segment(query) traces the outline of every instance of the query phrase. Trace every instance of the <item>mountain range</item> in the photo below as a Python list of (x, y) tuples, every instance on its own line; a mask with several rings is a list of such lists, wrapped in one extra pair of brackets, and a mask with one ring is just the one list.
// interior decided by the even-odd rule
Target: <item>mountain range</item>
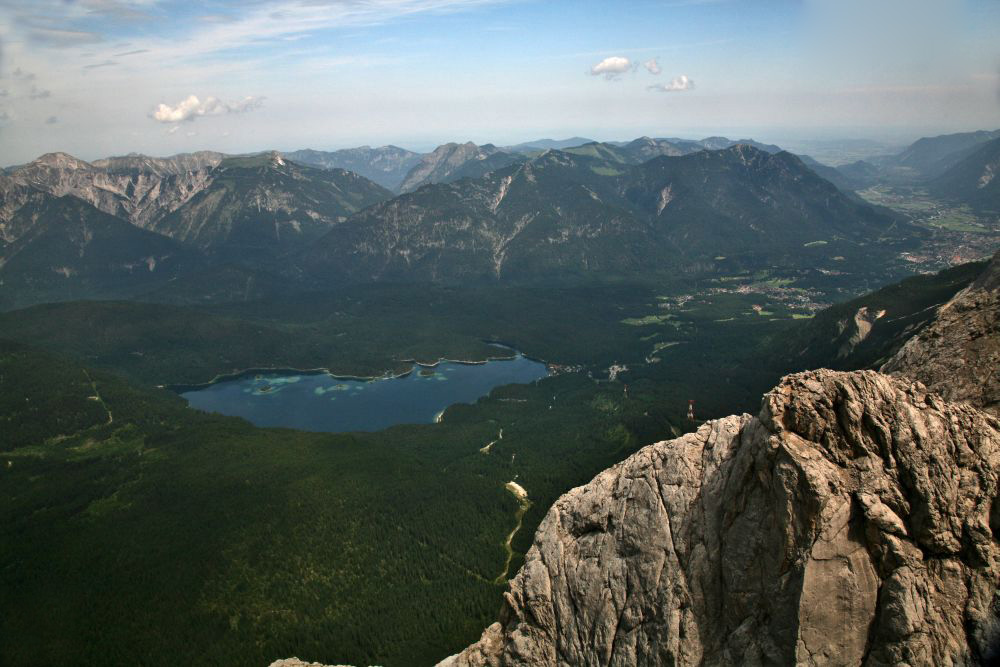
[(562, 140), (544, 139), (501, 148), (491, 144), (478, 145), (471, 142), (442, 144), (428, 154), (418, 154), (393, 146), (377, 148), (363, 147), (330, 152), (300, 150), (282, 154), (290, 160), (324, 168), (341, 168), (358, 173), (397, 193), (413, 191), (423, 185), (450, 182), (464, 178), (476, 178), (502, 167), (521, 162), (546, 150), (561, 150), (634, 165), (661, 155), (681, 155), (704, 150), (719, 150), (738, 144), (747, 144), (772, 153), (780, 152), (780, 147), (748, 139), (735, 141), (724, 137), (710, 137), (700, 140), (640, 138), (629, 142), (597, 142), (580, 136)]
[(204, 258), (196, 250), (167, 237), (138, 227), (122, 219), (106, 213), (71, 195), (57, 196), (16, 183), (0, 175), (0, 195), (4, 199), (0, 217), (0, 308), (8, 309), (46, 301), (80, 298), (133, 296), (183, 275), (202, 269), (205, 265)]
[(835, 244), (846, 253), (855, 252), (887, 234), (902, 234), (905, 225), (890, 214), (853, 201), (789, 153), (771, 154), (739, 143), (731, 148), (673, 157), (662, 156), (632, 167), (579, 153), (550, 150), (520, 164), (493, 171), (483, 178), (428, 186), (362, 211), (349, 224), (337, 226), (293, 260), (305, 274), (356, 281), (418, 279), (444, 282), (482, 279), (555, 280), (568, 277), (630, 275), (686, 265), (722, 255), (780, 264), (801, 263), (809, 253), (809, 244)]
[(139, 155), (109, 158), (88, 163), (64, 153), (45, 154), (29, 164), (7, 170), (6, 175), (14, 182), (44, 191), (57, 196), (72, 195), (107, 213), (126, 220), (145, 229), (154, 221), (182, 205), (210, 182), (212, 170), (226, 157), (219, 153), (205, 151), (192, 154), (182, 154), (167, 158), (155, 158)]
[(418, 164), (412, 168), (400, 186), (401, 192), (409, 192), (427, 184), (451, 182), (465, 177), (476, 178), (495, 170), (525, 160), (520, 154), (506, 152), (491, 144), (479, 146), (470, 142), (462, 144), (451, 143), (440, 146), (429, 154), (424, 156)]
[(922, 138), (916, 141), (899, 154), (890, 159), (892, 165), (913, 170), (924, 178), (932, 178), (941, 175), (960, 161), (974, 152), (983, 144), (1000, 137), (1000, 130), (988, 131), (979, 131), (944, 135)]
[(505, 150), (513, 152), (526, 152), (530, 153), (550, 149), (555, 149), (560, 150), (585, 144), (594, 142), (594, 140), (578, 136), (560, 140), (548, 139), (549, 138), (530, 141), (510, 146), (506, 146)]
[(181, 207), (154, 221), (150, 229), (203, 250), (248, 261), (262, 261), (311, 242), (361, 209), (390, 198), (392, 193), (358, 174), (338, 168), (321, 169), (286, 161), (278, 152), (248, 157), (233, 157), (222, 160), (213, 171), (211, 182)]
[[(298, 151), (293, 154), (310, 165), (276, 152), (233, 157), (207, 151), (164, 158), (130, 155), (86, 162), (63, 153), (48, 154), (0, 174), (1, 293), (4, 305), (48, 298), (113, 295), (157, 292), (170, 283), (185, 292), (201, 281), (221, 285), (266, 285), (270, 294), (282, 283), (389, 280), (555, 282), (635, 278), (659, 272), (706, 270), (723, 260), (736, 267), (803, 266), (840, 261), (831, 271), (883, 260), (920, 232), (895, 214), (860, 202), (851, 192), (882, 176), (887, 168), (862, 161), (835, 168), (781, 151), (778, 146), (713, 137), (695, 140), (642, 138), (627, 142), (589, 142), (560, 149), (504, 150), (490, 144), (445, 144), (425, 156), (391, 146), (331, 152)], [(936, 197), (984, 211), (998, 210), (995, 174), (1000, 143), (987, 132), (921, 140), (892, 160), (894, 164), (951, 164), (926, 185)], [(72, 236), (83, 220), (97, 222), (110, 255), (97, 263), (91, 255), (99, 246), (80, 245)], [(142, 275), (121, 269), (152, 257), (158, 268)], [(76, 255), (59, 249), (53, 239), (61, 233)], [(361, 171), (404, 192), (399, 195), (357, 172)], [(44, 203), (38, 193), (79, 203)]]
[(396, 146), (389, 145), (376, 148), (365, 146), (328, 152), (306, 149), (283, 153), (284, 157), (291, 161), (306, 165), (328, 169), (337, 168), (354, 172), (392, 191), (397, 191), (409, 172), (420, 162), (422, 155)]
[(1000, 138), (1000, 130), (987, 131), (981, 130), (918, 139), (899, 153), (879, 156), (834, 167), (819, 165), (817, 171), (840, 187), (858, 190), (881, 184), (893, 186), (919, 186), (932, 185), (938, 179), (948, 179), (947, 174), (955, 170), (962, 171), (960, 164), (969, 158), (987, 143)]

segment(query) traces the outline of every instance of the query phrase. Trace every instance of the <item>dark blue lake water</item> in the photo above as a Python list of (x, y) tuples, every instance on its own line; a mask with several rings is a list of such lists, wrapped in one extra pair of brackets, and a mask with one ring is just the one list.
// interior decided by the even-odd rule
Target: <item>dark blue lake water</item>
[(431, 423), (448, 406), (458, 403), (473, 403), (499, 385), (529, 383), (549, 375), (545, 365), (519, 355), (511, 360), (496, 360), (481, 364), (443, 362), (432, 368), (415, 366), (407, 376), (369, 380), (338, 378), (325, 373), (265, 373), (243, 376), (180, 392), (192, 407), (205, 411), (243, 417), (257, 426), (282, 427), (325, 432), (372, 431), (403, 423)]

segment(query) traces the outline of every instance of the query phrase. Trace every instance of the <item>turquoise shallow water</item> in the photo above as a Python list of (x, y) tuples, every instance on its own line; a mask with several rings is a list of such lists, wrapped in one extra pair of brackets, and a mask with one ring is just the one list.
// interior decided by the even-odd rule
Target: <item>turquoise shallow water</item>
[[(180, 392), (190, 406), (201, 410), (242, 417), (259, 426), (294, 428), (304, 430), (334, 432), (379, 430), (395, 424), (432, 422), (438, 413), (455, 403), (473, 403), (499, 385), (530, 383), (549, 375), (545, 365), (518, 355), (515, 359), (490, 361), (484, 364), (469, 364), (443, 362), (432, 368), (416, 367), (404, 377), (369, 380), (338, 378), (325, 373), (267, 373), (243, 376)], [(433, 374), (422, 376), (421, 369)]]

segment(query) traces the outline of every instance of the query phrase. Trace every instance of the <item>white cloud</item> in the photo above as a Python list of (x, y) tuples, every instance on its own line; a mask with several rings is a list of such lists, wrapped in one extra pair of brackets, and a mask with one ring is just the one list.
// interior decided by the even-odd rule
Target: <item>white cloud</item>
[(192, 121), (201, 116), (230, 114), (247, 112), (260, 107), (264, 98), (258, 97), (247, 97), (238, 102), (230, 104), (211, 96), (201, 100), (195, 95), (191, 95), (174, 106), (162, 103), (161, 102), (151, 114), (152, 119), (162, 123), (177, 123), (185, 121)]
[(602, 75), (607, 79), (613, 79), (633, 68), (633, 63), (626, 57), (616, 56), (606, 58), (595, 65), (591, 69), (590, 74), (595, 76)]
[(655, 75), (659, 75), (662, 71), (662, 70), (656, 58), (645, 61), (644, 66), (651, 74)]
[(682, 75), (675, 77), (665, 84), (658, 84), (648, 87), (649, 90), (660, 92), (682, 92), (692, 90), (696, 87), (694, 81), (687, 76), (682, 74)]

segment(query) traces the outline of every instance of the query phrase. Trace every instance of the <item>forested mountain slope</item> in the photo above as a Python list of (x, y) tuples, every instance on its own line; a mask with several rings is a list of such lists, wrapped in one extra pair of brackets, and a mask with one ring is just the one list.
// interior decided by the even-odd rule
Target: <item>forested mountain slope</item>
[(152, 225), (154, 231), (214, 253), (249, 259), (254, 257), (272, 258), (283, 250), (299, 247), (315, 239), (359, 210), (393, 196), (388, 190), (354, 173), (338, 169), (320, 169), (296, 164), (285, 160), (275, 152), (258, 156), (224, 159), (214, 171), (211, 183), (182, 207)]
[(702, 151), (681, 157), (662, 157), (631, 167), (589, 156), (551, 150), (523, 164), (495, 171), (482, 178), (429, 186), (363, 211), (291, 260), (301, 275), (355, 281), (414, 279), (435, 281), (494, 280), (528, 281), (597, 279), (697, 265), (723, 255), (746, 259), (748, 264), (783, 265), (828, 260), (836, 252), (842, 261), (871, 261), (885, 253), (880, 244), (896, 242), (918, 232), (890, 213), (853, 201), (788, 153), (773, 155), (742, 144), (719, 151)]
[(108, 298), (132, 296), (159, 286), (178, 276), (200, 269), (206, 264), (198, 252), (170, 239), (140, 228), (101, 211), (73, 196), (58, 197), (28, 187), (12, 184), (0, 175), (0, 189), (3, 193), (3, 240), (0, 244), (0, 308), (7, 309), (48, 300), (57, 301), (79, 298)]

